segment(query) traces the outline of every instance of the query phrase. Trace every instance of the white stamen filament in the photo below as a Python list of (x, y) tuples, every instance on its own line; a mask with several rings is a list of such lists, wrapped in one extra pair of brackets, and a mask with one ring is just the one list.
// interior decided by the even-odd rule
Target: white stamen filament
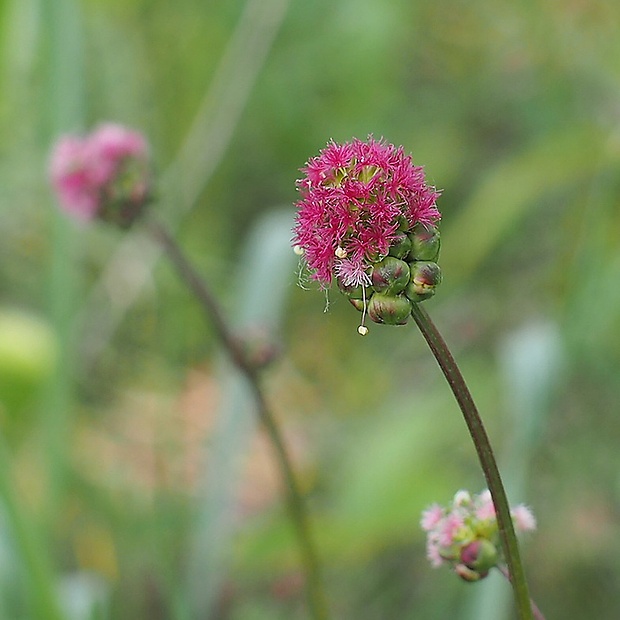
[(363, 306), (363, 310), (361, 323), (358, 327), (358, 333), (363, 336), (367, 334), (369, 330), (365, 325), (365, 321), (367, 308), (366, 293), (366, 286), (362, 283)]

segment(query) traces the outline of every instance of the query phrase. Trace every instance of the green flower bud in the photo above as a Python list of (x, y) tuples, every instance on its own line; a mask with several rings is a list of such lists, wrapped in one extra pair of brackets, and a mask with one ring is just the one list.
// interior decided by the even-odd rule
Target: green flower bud
[(478, 539), (473, 541), (461, 549), (460, 556), (462, 563), (471, 569), (481, 572), (487, 571), (498, 563), (499, 555), (497, 549), (493, 543), (486, 539)]
[(410, 281), (405, 290), (406, 295), (412, 302), (419, 302), (432, 297), (435, 293), (436, 286), (440, 284), (442, 279), (441, 269), (436, 263), (428, 261), (417, 261), (409, 263), (410, 269)]
[(375, 293), (370, 299), (368, 303), (368, 314), (373, 321), (377, 323), (392, 325), (403, 325), (407, 323), (411, 309), (411, 302), (403, 295), (392, 296), (387, 294)]
[(399, 259), (405, 259), (409, 254), (411, 250), (412, 246), (411, 240), (407, 234), (402, 233), (397, 235), (391, 245), (389, 251), (389, 255), (395, 257)]
[(364, 307), (364, 303), (363, 299), (352, 298), (348, 299), (355, 309), (356, 308), (359, 312), (363, 311)]
[(421, 223), (417, 223), (410, 232), (408, 236), (412, 244), (411, 251), (409, 255), (409, 260), (432, 261), (436, 261), (439, 255), (440, 247), (440, 234), (438, 228), (432, 225), (426, 225)]
[(371, 274), (372, 286), (377, 293), (383, 293), (387, 295), (394, 295), (403, 291), (410, 281), (410, 269), (407, 263), (392, 256), (388, 256), (374, 265)]
[(398, 228), (397, 226), (397, 231), (406, 233), (410, 230), (410, 225), (409, 221), (403, 214), (397, 216)]
[[(345, 285), (338, 277), (337, 283), (339, 290), (346, 296), (350, 299), (361, 300), (364, 298), (364, 292), (362, 286), (351, 286)], [(366, 292), (366, 296), (370, 296), (368, 292)]]

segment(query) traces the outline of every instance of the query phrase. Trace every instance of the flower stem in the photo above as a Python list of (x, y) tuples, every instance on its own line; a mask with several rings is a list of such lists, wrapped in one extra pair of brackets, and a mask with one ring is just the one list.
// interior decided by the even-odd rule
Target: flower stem
[(447, 345), (426, 311), (417, 303), (413, 303), (412, 315), (443, 373), (462, 412), (474, 444), (495, 506), (499, 531), (505, 558), (511, 578), (516, 604), (521, 620), (534, 620), (533, 612), (529, 596), (527, 584), (509, 506), (504, 488), (491, 445), (482, 420), (463, 377)]
[[(543, 614), (534, 601), (530, 599), (531, 608), (535, 620), (546, 620)], [(512, 584), (512, 581), (510, 573), (506, 567), (502, 565), (497, 565), (497, 568), (502, 575)]]
[(151, 234), (162, 247), (181, 278), (195, 295), (214, 327), (220, 340), (238, 369), (245, 377), (250, 387), (257, 406), (257, 415), (271, 442), (277, 463), (284, 481), (286, 502), (290, 517), (294, 525), (300, 548), (305, 572), (308, 603), (314, 620), (327, 620), (329, 616), (321, 575), (320, 565), (311, 530), (310, 522), (299, 485), (281, 433), (265, 397), (260, 380), (259, 369), (250, 363), (239, 341), (227, 323), (223, 310), (204, 278), (199, 276), (171, 235), (162, 225), (151, 217), (146, 223)]

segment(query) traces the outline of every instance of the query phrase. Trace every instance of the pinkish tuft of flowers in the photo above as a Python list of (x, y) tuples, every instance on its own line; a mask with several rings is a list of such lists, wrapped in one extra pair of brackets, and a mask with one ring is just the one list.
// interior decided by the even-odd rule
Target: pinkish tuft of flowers
[(328, 287), (334, 277), (341, 276), (343, 285), (353, 287), (369, 284), (369, 272), (373, 264), (387, 256), (392, 246), (417, 224), (432, 225), (440, 220), (440, 214), (435, 204), (440, 192), (426, 183), (423, 167), (414, 165), (411, 157), (400, 147), (369, 137), (367, 141), (355, 140), (341, 144), (331, 142), (301, 170), (305, 176), (296, 182), (301, 198), (296, 204), (298, 211), (292, 244), (301, 249), (312, 277), (324, 287)]
[(69, 214), (79, 219), (88, 220), (96, 217), (124, 226), (129, 225), (141, 211), (150, 197), (149, 151), (145, 138), (139, 133), (114, 123), (104, 123), (86, 136), (65, 135), (56, 142), (51, 153), (49, 172), (52, 185), (57, 195), (60, 206)]
[[(486, 490), (476, 496), (461, 490), (456, 493), (450, 505), (445, 508), (435, 503), (422, 513), (421, 528), (427, 532), (427, 557), (435, 568), (445, 564), (450, 565), (460, 577), (468, 581), (475, 581), (485, 577), (490, 569), (501, 561), (501, 550), (496, 515), (490, 492)], [(530, 509), (521, 504), (510, 510), (516, 530), (522, 532), (535, 530), (536, 521)]]

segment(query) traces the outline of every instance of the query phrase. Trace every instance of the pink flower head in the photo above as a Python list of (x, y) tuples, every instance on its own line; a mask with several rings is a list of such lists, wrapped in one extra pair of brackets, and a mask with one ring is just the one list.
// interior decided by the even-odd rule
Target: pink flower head
[[(449, 506), (445, 507), (434, 504), (422, 513), (421, 526), (427, 533), (427, 556), (434, 568), (448, 562), (460, 576), (469, 580), (484, 578), (490, 569), (501, 559), (501, 548), (496, 515), (490, 492), (486, 490), (476, 495), (471, 495), (466, 491), (458, 491)], [(530, 531), (536, 528), (536, 521), (531, 511), (523, 505), (518, 505), (511, 512), (515, 528), (519, 531)], [(459, 571), (459, 566), (464, 562), (467, 568), (466, 575)]]
[(100, 217), (124, 225), (131, 223), (149, 197), (150, 183), (148, 164), (148, 147), (143, 135), (117, 124), (107, 123), (99, 126), (91, 134), (84, 136), (67, 135), (60, 138), (52, 150), (49, 171), (52, 185), (57, 194), (60, 206), (71, 215), (84, 220)]
[(301, 198), (296, 204), (298, 211), (294, 231), (293, 244), (301, 249), (312, 276), (323, 287), (329, 286), (334, 276), (341, 276), (346, 286), (368, 285), (368, 269), (388, 254), (390, 247), (401, 231), (410, 229), (418, 223), (430, 225), (441, 219), (435, 204), (440, 192), (426, 183), (423, 168), (415, 165), (402, 147), (397, 147), (382, 140), (376, 141), (370, 136), (366, 142), (356, 139), (341, 145), (331, 141), (316, 157), (310, 159), (302, 170), (305, 176), (296, 182)]

